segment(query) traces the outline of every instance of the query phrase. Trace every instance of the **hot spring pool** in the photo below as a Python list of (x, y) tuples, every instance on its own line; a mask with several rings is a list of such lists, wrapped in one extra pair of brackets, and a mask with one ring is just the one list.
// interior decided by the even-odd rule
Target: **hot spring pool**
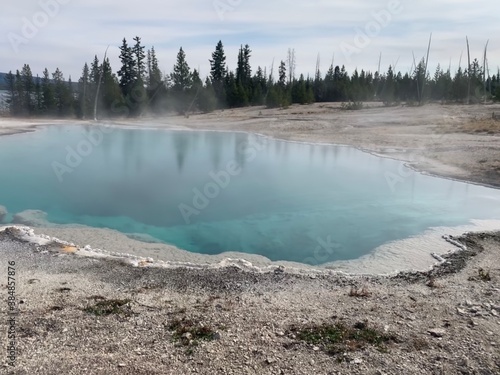
[(500, 219), (500, 190), (433, 177), (414, 172), (398, 161), (377, 157), (350, 147), (294, 143), (243, 133), (110, 128), (94, 126), (48, 126), (31, 133), (0, 137), (0, 203), (11, 213), (3, 221), (10, 221), (13, 214), (32, 209), (44, 211), (49, 222), (57, 224), (81, 224), (93, 227), (114, 229), (127, 234), (141, 234), (192, 252), (210, 254), (234, 251), (262, 255), (274, 261), (283, 260), (312, 264), (359, 258), (382, 244), (420, 234), (430, 227), (463, 225), (474, 219)]

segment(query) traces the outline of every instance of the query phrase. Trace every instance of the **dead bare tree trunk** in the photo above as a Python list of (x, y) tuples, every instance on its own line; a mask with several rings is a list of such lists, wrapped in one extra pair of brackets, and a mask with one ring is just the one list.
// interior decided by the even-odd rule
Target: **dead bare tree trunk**
[(107, 48), (106, 48), (103, 61), (101, 65), (101, 69), (99, 77), (99, 79), (96, 92), (94, 107), (94, 121), (97, 121), (97, 110), (98, 100), (100, 88), (101, 83), (103, 74), (104, 63), (106, 59), (108, 48), (109, 50), (109, 44)]
[(382, 52), (380, 52), (378, 63), (377, 75), (378, 81), (377, 79), (377, 84), (376, 88), (375, 97), (378, 97), (378, 93), (380, 81), (381, 80), (380, 77), (381, 62), (382, 56)]
[(471, 82), (470, 69), (471, 65), (470, 60), (470, 51), (468, 37), (466, 37), (467, 48), (468, 58), (468, 66), (467, 70), (468, 74), (468, 82), (467, 101), (467, 105), (471, 104), (470, 103), (470, 90)]
[(483, 77), (484, 95), (484, 103), (486, 104), (487, 97), (486, 92), (486, 74), (487, 56), (487, 50), (489, 42), (489, 39), (486, 43), (484, 51), (483, 68)]
[(289, 84), (291, 85), (295, 77), (295, 69), (296, 65), (295, 56), (295, 50), (290, 48), (288, 49), (287, 60), (288, 66)]
[(415, 56), (413, 51), (412, 50), (413, 59), (413, 63), (415, 67), (415, 70), (417, 73), (416, 81), (417, 85), (417, 98), (420, 104), (421, 100), (420, 95), (419, 80), (418, 73), (419, 75), (418, 65), (417, 67)]
[(428, 62), (431, 44), (432, 36), (432, 32), (430, 35), (428, 46), (426, 59), (424, 73), (422, 87), (420, 96), (420, 100), (419, 104), (422, 105), (423, 98), (425, 85), (427, 73)]

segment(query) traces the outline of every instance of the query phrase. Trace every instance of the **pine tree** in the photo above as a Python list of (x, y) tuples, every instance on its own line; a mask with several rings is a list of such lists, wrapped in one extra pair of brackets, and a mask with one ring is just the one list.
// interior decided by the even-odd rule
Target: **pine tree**
[(17, 97), (16, 84), (16, 78), (12, 71), (9, 71), (5, 78), (6, 84), (7, 85), (8, 97), (6, 101), (9, 107), (9, 111), (12, 116), (16, 116), (18, 111), (19, 105), (19, 98)]
[(385, 76), (385, 80), (382, 89), (382, 91), (380, 96), (385, 105), (392, 105), (395, 100), (395, 93), (396, 87), (394, 74), (392, 66), (390, 65), (387, 73)]
[(148, 101), (150, 108), (153, 112), (158, 113), (162, 111), (162, 103), (166, 100), (167, 94), (167, 88), (163, 81), (162, 75), (156, 55), (155, 47), (152, 47), (147, 53), (148, 78), (147, 81), (147, 91)]
[(188, 90), (192, 85), (192, 74), (190, 70), (189, 66), (186, 60), (186, 56), (181, 46), (177, 56), (177, 61), (173, 69), (173, 74), (172, 72), (171, 77), (173, 84), (173, 89), (177, 92), (182, 92)]
[(132, 50), (135, 61), (135, 71), (136, 75), (135, 80), (144, 82), (145, 74), (146, 74), (145, 57), (144, 46), (141, 46), (141, 38), (138, 36), (132, 39), (136, 42)]
[(117, 77), (113, 74), (109, 59), (110, 58), (106, 58), (103, 62), (101, 68), (103, 72), (102, 79), (101, 87), (102, 97), (102, 106), (105, 111), (108, 115), (123, 115), (123, 110), (118, 110), (115, 108), (121, 108), (123, 104), (122, 96)]
[(91, 104), (89, 92), (89, 80), (90, 70), (86, 62), (83, 68), (81, 79), (80, 77), (79, 81), (78, 100), (77, 112), (76, 110), (78, 118), (86, 119), (88, 115), (91, 111)]
[(117, 73), (120, 78), (119, 85), (124, 98), (128, 99), (132, 93), (137, 75), (136, 70), (137, 63), (134, 59), (132, 48), (128, 46), (126, 39), (124, 37), (120, 51), (121, 68)]
[(190, 70), (189, 66), (186, 60), (186, 56), (181, 46), (177, 56), (177, 60), (175, 65), (171, 74), (172, 84), (173, 84), (172, 89), (174, 95), (175, 107), (177, 111), (181, 114), (185, 114), (187, 109), (190, 107), (188, 90), (192, 87), (192, 74)]
[(37, 74), (35, 82), (35, 90), (34, 101), (35, 99), (34, 106), (35, 106), (34, 110), (35, 114), (39, 115), (41, 112), (43, 105), (43, 95), (41, 85), (41, 80)]
[(66, 116), (72, 114), (72, 93), (64, 79), (63, 74), (58, 67), (52, 75), (52, 77), (54, 84), (54, 95), (55, 107), (59, 116)]
[(29, 115), (33, 114), (35, 106), (34, 103), (34, 85), (33, 76), (29, 65), (25, 64), (22, 68), (21, 75), (23, 90), (22, 106), (23, 106), (22, 113), (29, 116)]
[(198, 107), (201, 112), (207, 113), (212, 111), (216, 109), (217, 105), (217, 101), (216, 94), (213, 87), (211, 80), (207, 77), (205, 81), (205, 85), (201, 90), (198, 96)]
[(226, 56), (225, 56), (222, 42), (219, 40), (212, 55), (212, 59), (209, 60), (211, 67), (210, 75), (212, 86), (217, 98), (219, 107), (224, 107), (226, 103), (225, 102), (224, 79), (225, 80), (227, 73), (226, 60)]
[(162, 78), (162, 74), (158, 62), (154, 46), (148, 52), (148, 91), (152, 92), (154, 93), (159, 87), (163, 85)]
[(19, 70), (16, 70), (15, 81), (15, 104), (16, 104), (14, 112), (15, 112), (15, 115), (22, 116), (20, 115), (25, 115), (25, 100), (24, 87), (21, 74)]
[(252, 82), (253, 91), (251, 96), (252, 100), (251, 105), (263, 105), (265, 102), (265, 98), (267, 94), (267, 82), (265, 74), (260, 66), (259, 66), (253, 78), (253, 84)]
[(279, 77), (278, 82), (279, 86), (284, 90), (286, 87), (287, 74), (286, 73), (286, 66), (284, 61), (281, 61), (280, 64), (278, 74), (279, 72)]
[(56, 108), (56, 103), (54, 95), (54, 87), (50, 80), (49, 70), (46, 67), (43, 73), (42, 84), (42, 93), (43, 99), (42, 112), (48, 115), (54, 115)]

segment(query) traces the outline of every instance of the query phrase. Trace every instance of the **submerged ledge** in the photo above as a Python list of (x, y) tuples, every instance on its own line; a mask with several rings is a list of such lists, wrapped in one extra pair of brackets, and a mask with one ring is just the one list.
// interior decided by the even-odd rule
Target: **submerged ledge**
[[(134, 267), (209, 269), (220, 269), (230, 267), (236, 267), (246, 271), (259, 273), (274, 272), (315, 275), (332, 275), (336, 274), (351, 275), (396, 276), (401, 274), (426, 273), (438, 269), (450, 267), (449, 260), (454, 257), (463, 258), (461, 254), (468, 250), (465, 243), (468, 237), (485, 233), (500, 238), (500, 221), (492, 220), (474, 220), (473, 224), (456, 227), (443, 227), (430, 229), (422, 235), (388, 243), (379, 247), (370, 253), (360, 258), (346, 261), (337, 261), (317, 266), (285, 261), (273, 262), (263, 256), (236, 252), (223, 253), (218, 255), (209, 255), (194, 253), (165, 244), (140, 242), (114, 230), (90, 228), (82, 226), (68, 228), (67, 226), (38, 228), (10, 225), (0, 227), (0, 234), (14, 239), (32, 244), (44, 251), (98, 259), (119, 261)], [(89, 242), (94, 245), (82, 245)]]

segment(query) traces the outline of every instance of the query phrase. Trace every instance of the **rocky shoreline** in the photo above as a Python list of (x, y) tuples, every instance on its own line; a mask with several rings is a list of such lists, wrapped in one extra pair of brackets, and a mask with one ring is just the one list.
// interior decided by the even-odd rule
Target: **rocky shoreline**
[[(422, 374), (500, 374), (500, 266), (500, 233), (469, 233), (455, 239), (468, 247), (443, 256), (446, 260), (427, 272), (405, 272), (392, 277), (318, 274), (293, 274), (280, 266), (269, 272), (252, 272), (233, 266), (211, 269), (133, 267), (120, 261), (78, 256), (55, 244), (38, 245), (20, 241), (14, 230), (6, 230), (0, 236), (0, 252), (3, 265), (15, 258), (18, 276), (17, 363), (12, 369), (3, 357), (0, 365), (11, 374), (214, 374)], [(0, 327), (7, 330), (6, 306), (2, 305)]]

